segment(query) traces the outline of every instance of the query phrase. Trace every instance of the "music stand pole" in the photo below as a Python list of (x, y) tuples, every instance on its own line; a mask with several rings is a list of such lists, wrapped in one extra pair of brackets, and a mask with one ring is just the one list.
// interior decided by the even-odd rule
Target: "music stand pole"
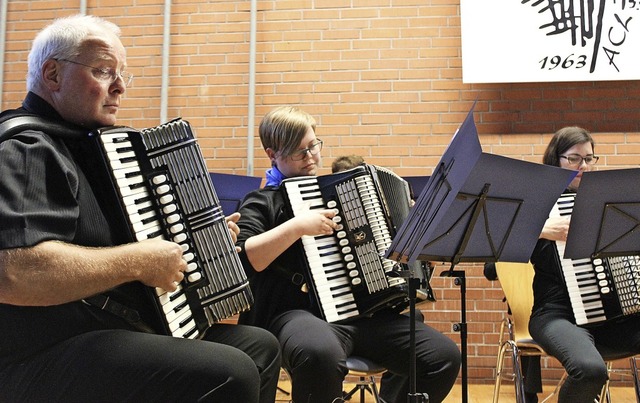
[(454, 270), (454, 268), (461, 259), (468, 244), (476, 224), (486, 204), (489, 190), (491, 186), (489, 183), (485, 183), (480, 193), (478, 194), (476, 202), (471, 215), (470, 221), (465, 229), (463, 237), (454, 256), (452, 256), (450, 270), (441, 274), (443, 276), (455, 278), (455, 284), (460, 286), (461, 302), (461, 322), (453, 325), (453, 331), (460, 331), (461, 343), (461, 360), (462, 394), (462, 403), (468, 403), (467, 350), (467, 334), (466, 311), (466, 279), (464, 270)]
[(415, 338), (415, 314), (416, 302), (417, 284), (421, 280), (412, 275), (408, 278), (409, 290), (408, 289), (409, 296), (410, 330), (410, 362), (409, 385), (408, 403), (428, 403), (429, 401), (428, 394), (424, 393), (417, 393), (416, 378), (416, 359), (415, 355), (416, 351)]
[(467, 347), (467, 333), (466, 310), (466, 278), (464, 270), (453, 270), (455, 264), (452, 264), (451, 269), (440, 274), (444, 277), (455, 277), (454, 284), (460, 287), (460, 298), (461, 302), (460, 313), (460, 322), (453, 325), (453, 330), (460, 333), (461, 357), (461, 381), (462, 403), (467, 403), (468, 399), (468, 380)]

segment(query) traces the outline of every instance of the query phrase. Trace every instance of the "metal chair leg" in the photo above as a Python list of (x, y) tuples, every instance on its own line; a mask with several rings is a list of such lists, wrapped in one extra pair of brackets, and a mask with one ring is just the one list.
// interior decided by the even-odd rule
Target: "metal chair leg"
[(512, 352), (512, 363), (514, 378), (514, 383), (516, 398), (516, 403), (525, 403), (525, 395), (523, 377), (521, 367), (519, 349), (514, 343), (511, 350)]
[(633, 375), (634, 383), (634, 387), (636, 398), (636, 403), (640, 403), (640, 380), (638, 376), (638, 368), (636, 360), (636, 357), (630, 357), (630, 367), (632, 371)]
[(498, 403), (502, 376), (504, 362), (504, 358), (508, 345), (505, 341), (500, 347), (497, 360), (496, 367), (496, 378), (494, 388), (493, 403)]
[(552, 397), (557, 396), (559, 391), (567, 376), (567, 372), (564, 372), (560, 380), (557, 384), (553, 391), (543, 400), (539, 403), (545, 403), (551, 399)]
[[(597, 401), (600, 403), (607, 402), (611, 402), (609, 389), (610, 379), (608, 376), (607, 379), (604, 384), (600, 393), (599, 397)], [(612, 366), (612, 361), (607, 361), (606, 364), (607, 369), (607, 373), (610, 374)]]
[(351, 391), (343, 393), (343, 400), (350, 400), (356, 392), (359, 392), (360, 400), (361, 403), (365, 403), (366, 391), (372, 394), (374, 398), (374, 402), (378, 403), (382, 403), (382, 401), (378, 394), (378, 392), (374, 376), (369, 376), (367, 381), (367, 377), (363, 376), (359, 377), (359, 381), (356, 385)]
[(381, 398), (379, 397), (377, 388), (375, 380), (373, 376), (370, 377), (371, 387), (371, 392), (374, 397), (374, 401), (377, 402), (381, 402)]

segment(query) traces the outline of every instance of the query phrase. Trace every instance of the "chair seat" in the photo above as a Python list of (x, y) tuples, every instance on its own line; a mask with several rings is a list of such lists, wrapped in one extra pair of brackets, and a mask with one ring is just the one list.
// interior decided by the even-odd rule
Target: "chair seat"
[(612, 361), (630, 358), (637, 354), (633, 351), (624, 351), (615, 349), (611, 349), (605, 346), (598, 345), (598, 350), (605, 361)]
[(357, 376), (359, 379), (352, 390), (344, 393), (343, 398), (345, 401), (350, 399), (355, 393), (359, 391), (361, 403), (365, 403), (365, 393), (367, 391), (373, 395), (374, 402), (379, 403), (383, 402), (378, 393), (375, 376), (386, 372), (387, 369), (366, 358), (357, 356), (349, 356), (346, 361), (346, 366), (349, 370), (349, 374)]
[(346, 362), (346, 366), (350, 372), (354, 373), (354, 375), (361, 375), (366, 376), (385, 372), (386, 368), (377, 364), (369, 359), (357, 356), (349, 356)]
[(522, 338), (524, 339), (519, 339), (515, 341), (515, 343), (518, 347), (519, 349), (523, 350), (523, 352), (527, 350), (531, 350), (539, 354), (541, 354), (546, 355), (546, 354), (543, 348), (536, 342), (533, 339), (529, 338)]

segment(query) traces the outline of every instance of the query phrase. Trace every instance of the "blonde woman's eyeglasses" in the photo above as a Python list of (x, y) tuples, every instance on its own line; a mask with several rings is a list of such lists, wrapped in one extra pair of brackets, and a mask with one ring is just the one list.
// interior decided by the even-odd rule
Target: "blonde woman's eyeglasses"
[(315, 143), (314, 143), (307, 148), (299, 150), (294, 151), (289, 157), (294, 161), (299, 161), (305, 159), (308, 153), (314, 155), (318, 154), (321, 150), (323, 145), (323, 140), (319, 140)]

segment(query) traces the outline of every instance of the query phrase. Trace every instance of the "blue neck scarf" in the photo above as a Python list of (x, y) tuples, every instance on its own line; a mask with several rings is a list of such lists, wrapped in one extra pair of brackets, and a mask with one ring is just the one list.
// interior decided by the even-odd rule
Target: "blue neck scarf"
[(272, 166), (272, 168), (268, 169), (266, 172), (266, 182), (265, 186), (272, 186), (276, 187), (280, 185), (280, 184), (286, 177), (278, 170), (276, 166)]

